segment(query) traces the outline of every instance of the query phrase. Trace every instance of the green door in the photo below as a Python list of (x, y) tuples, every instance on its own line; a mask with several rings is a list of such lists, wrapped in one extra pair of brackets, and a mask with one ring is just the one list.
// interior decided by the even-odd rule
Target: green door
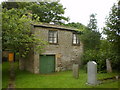
[(51, 73), (55, 71), (55, 56), (53, 55), (40, 55), (40, 73), (44, 74)]

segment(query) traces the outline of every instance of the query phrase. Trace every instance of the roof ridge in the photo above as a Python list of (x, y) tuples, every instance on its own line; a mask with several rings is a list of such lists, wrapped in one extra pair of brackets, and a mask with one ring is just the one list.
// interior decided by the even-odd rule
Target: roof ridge
[(71, 27), (60, 25), (58, 25), (46, 23), (40, 23), (36, 24), (32, 24), (35, 26), (40, 26), (51, 27), (56, 28), (67, 29), (76, 31), (80, 31), (76, 28)]

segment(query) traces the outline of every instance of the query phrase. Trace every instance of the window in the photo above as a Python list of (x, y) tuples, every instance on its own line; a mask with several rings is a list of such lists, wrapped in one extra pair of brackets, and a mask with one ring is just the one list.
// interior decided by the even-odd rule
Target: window
[(49, 43), (55, 44), (58, 43), (58, 36), (57, 31), (49, 30), (48, 39)]
[(79, 36), (78, 34), (73, 33), (73, 45), (80, 45), (80, 41)]

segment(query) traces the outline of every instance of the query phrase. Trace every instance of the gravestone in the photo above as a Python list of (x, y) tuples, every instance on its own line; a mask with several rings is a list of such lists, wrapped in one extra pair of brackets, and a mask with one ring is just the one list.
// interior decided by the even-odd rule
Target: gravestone
[(93, 61), (89, 61), (87, 64), (87, 69), (88, 77), (87, 84), (92, 85), (96, 85), (97, 83), (97, 63)]
[(78, 79), (79, 75), (79, 65), (77, 64), (73, 64), (73, 77), (77, 79)]
[(107, 71), (108, 73), (112, 72), (111, 62), (107, 59), (106, 60), (106, 65)]

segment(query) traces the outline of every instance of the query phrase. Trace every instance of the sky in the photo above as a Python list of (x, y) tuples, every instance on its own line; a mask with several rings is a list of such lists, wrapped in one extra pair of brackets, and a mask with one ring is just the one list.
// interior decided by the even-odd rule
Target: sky
[(97, 14), (96, 17), (98, 24), (99, 25), (97, 25), (100, 30), (105, 24), (104, 21), (105, 23), (105, 18), (109, 15), (110, 9), (113, 5), (115, 2), (116, 4), (118, 0), (60, 0), (60, 3), (66, 8), (65, 12), (65, 16), (69, 17), (70, 18), (70, 22), (79, 22), (85, 25), (86, 25), (90, 22), (89, 21), (90, 14), (95, 13)]
[[(105, 24), (104, 21), (105, 23), (105, 18), (109, 15), (110, 9), (113, 5), (115, 2), (116, 4), (118, 0), (60, 0), (60, 3), (64, 6), (62, 7), (66, 8), (64, 16), (69, 17), (70, 19), (69, 23), (70, 22), (79, 22), (85, 25), (87, 25), (89, 22), (89, 18), (90, 14), (95, 13), (97, 14), (96, 17), (98, 24), (99, 25), (97, 25), (101, 32), (101, 27), (102, 29)], [(4, 1), (8, 1), (6, 0), (0, 0), (0, 2)]]

